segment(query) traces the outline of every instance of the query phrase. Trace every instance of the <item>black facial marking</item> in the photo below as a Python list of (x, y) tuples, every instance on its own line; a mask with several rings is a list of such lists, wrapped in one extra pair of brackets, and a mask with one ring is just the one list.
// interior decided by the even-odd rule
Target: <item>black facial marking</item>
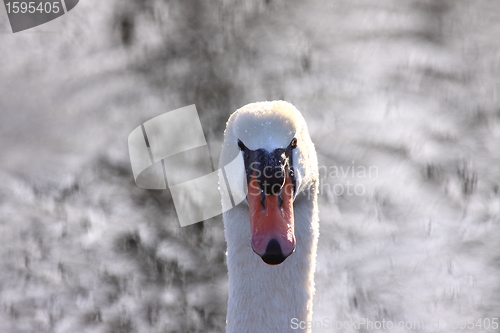
[(263, 211), (266, 207), (266, 201), (265, 203), (266, 196), (264, 192), (265, 191), (261, 191), (260, 199)]
[[(251, 150), (246, 147), (242, 141), (238, 140), (238, 146), (243, 153), (244, 160), (247, 178), (247, 183), (249, 183), (252, 176), (255, 175), (261, 191), (261, 202), (264, 209), (265, 207), (265, 195), (275, 195), (280, 194), (285, 182), (285, 177), (287, 172), (292, 181), (294, 194), (296, 190), (296, 181), (291, 153), (293, 149), (297, 147), (297, 139), (294, 138), (287, 148), (279, 148), (270, 152), (264, 149)], [(282, 197), (279, 195), (280, 205), (282, 204)]]
[(238, 146), (241, 151), (243, 151), (247, 149), (248, 149), (243, 143), (241, 140), (238, 140)]

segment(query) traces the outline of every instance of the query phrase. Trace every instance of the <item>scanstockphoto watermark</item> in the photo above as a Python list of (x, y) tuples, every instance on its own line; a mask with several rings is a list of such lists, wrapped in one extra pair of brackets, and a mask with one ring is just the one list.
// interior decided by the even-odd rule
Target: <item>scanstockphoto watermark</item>
[(361, 165), (356, 165), (355, 161), (351, 161), (351, 165), (333, 165), (329, 166), (321, 165), (318, 168), (320, 181), (319, 190), (319, 195), (342, 196), (361, 196), (365, 195), (367, 191), (365, 183), (369, 179), (377, 179), (379, 176), (379, 170), (377, 166), (371, 165), (367, 166)]
[(443, 319), (439, 318), (425, 321), (423, 320), (388, 320), (384, 319), (372, 320), (368, 318), (351, 318), (347, 320), (335, 320), (332, 318), (324, 318), (323, 320), (309, 321), (302, 321), (297, 318), (290, 319), (290, 328), (293, 330), (316, 329), (327, 330), (361, 330), (365, 331), (376, 330), (390, 330), (395, 329), (409, 331), (421, 331), (423, 330), (434, 331), (442, 329), (459, 330), (490, 329), (499, 329), (498, 318), (484, 318), (464, 320)]
[(342, 321), (331, 318), (325, 318), (320, 321), (302, 321), (297, 318), (292, 318), (290, 322), (290, 328), (293, 330), (314, 329), (331, 330), (339, 330), (343, 329), (350, 330), (389, 330), (397, 328), (407, 330), (421, 330), (426, 328), (437, 329), (439, 328), (439, 320), (432, 321), (429, 326), (422, 321), (393, 321), (384, 319), (376, 320), (372, 320), (368, 318), (352, 318)]
[[(365, 180), (378, 178), (379, 174), (379, 170), (377, 166), (372, 166), (356, 165), (355, 161), (351, 161), (351, 165), (333, 165), (329, 166), (321, 165), (318, 168), (318, 172), (320, 181), (319, 190), (319, 195), (350, 196), (362, 196), (366, 194)], [(267, 165), (263, 167), (260, 166), (260, 162), (252, 162), (249, 166), (250, 173), (257, 179), (259, 179), (260, 183), (256, 183), (249, 182), (248, 186), (260, 190), (258, 191), (252, 191), (253, 195), (259, 195), (261, 186), (270, 188), (267, 192), (280, 194), (284, 193), (290, 196), (295, 190), (293, 182), (286, 182), (287, 176), (294, 177), (294, 171), (289, 161), (283, 161), (281, 167)]]
[[(247, 199), (248, 189), (254, 190), (249, 195), (262, 195), (261, 190), (278, 195), (279, 200), (293, 197), (297, 192), (296, 186), (301, 175), (294, 170), (293, 162), (284, 157), (278, 157), (279, 161), (270, 165), (266, 159), (262, 159), (257, 163), (246, 165), (242, 154), (235, 155), (232, 161), (209, 173), (180, 183), (173, 181), (178, 170), (166, 168), (166, 161), (169, 157), (194, 149), (207, 150), (207, 156), (211, 155), (195, 105), (190, 105), (162, 114), (139, 125), (129, 134), (128, 141), (130, 160), (135, 182), (139, 186), (146, 189), (158, 190), (169, 189), (175, 206), (180, 225), (185, 226), (211, 218), (223, 213), (221, 202), (227, 202), (226, 209), (231, 209)], [(352, 161), (349, 165), (318, 166), (320, 179), (319, 194), (338, 196), (364, 195), (366, 191), (365, 184), (368, 178), (378, 178), (378, 168), (374, 166), (361, 166)], [(241, 189), (235, 183), (229, 181), (228, 175), (240, 175), (241, 171), (249, 167), (246, 173), (254, 176), (248, 180), (247, 188)], [(313, 191), (307, 191), (307, 195), (311, 195)], [(219, 188), (228, 190), (219, 192)]]

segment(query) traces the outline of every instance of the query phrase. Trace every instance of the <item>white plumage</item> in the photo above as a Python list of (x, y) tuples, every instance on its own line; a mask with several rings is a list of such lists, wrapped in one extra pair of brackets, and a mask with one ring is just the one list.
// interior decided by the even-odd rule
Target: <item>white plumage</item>
[[(223, 202), (223, 215), (227, 245), (227, 260), (229, 279), (229, 296), (227, 316), (227, 332), (254, 333), (291, 332), (291, 319), (296, 318), (307, 321), (312, 319), (312, 299), (314, 291), (314, 276), (317, 242), (319, 231), (317, 205), (318, 172), (316, 152), (303, 117), (292, 104), (281, 101), (251, 103), (233, 113), (227, 123), (221, 157), (221, 166), (225, 165), (237, 158), (243, 159), (243, 154), (237, 146), (240, 139), (250, 150), (263, 149), (269, 151), (287, 147), (293, 138), (297, 138), (297, 148), (291, 151), (297, 188), (293, 204), (295, 243), (295, 251), (281, 263), (277, 265), (268, 265), (252, 250), (251, 241), (252, 236), (248, 202), (244, 201), (232, 209), (228, 202)], [(243, 191), (246, 180), (244, 168), (239, 168), (226, 178), (232, 180), (231, 187)], [(227, 195), (225, 186), (221, 186), (222, 195)], [(246, 193), (232, 193), (242, 196)]]

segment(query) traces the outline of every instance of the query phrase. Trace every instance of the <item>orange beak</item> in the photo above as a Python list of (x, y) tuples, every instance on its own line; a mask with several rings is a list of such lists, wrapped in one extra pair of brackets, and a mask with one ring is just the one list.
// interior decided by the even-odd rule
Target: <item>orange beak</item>
[(264, 262), (270, 265), (276, 265), (282, 263), (288, 256), (292, 254), (295, 248), (294, 226), (293, 201), (294, 188), (290, 176), (286, 175), (284, 184), (279, 193), (275, 194), (266, 194), (262, 191), (254, 173), (251, 177), (248, 186), (248, 201), (250, 209), (251, 235), (252, 234), (251, 242), (254, 252), (260, 256)]

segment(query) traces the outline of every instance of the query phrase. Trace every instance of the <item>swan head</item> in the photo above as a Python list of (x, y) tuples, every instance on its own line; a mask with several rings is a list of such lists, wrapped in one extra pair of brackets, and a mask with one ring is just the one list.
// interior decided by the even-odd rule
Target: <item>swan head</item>
[(229, 118), (226, 128), (223, 148), (221, 156), (221, 166), (227, 165), (233, 161), (237, 161), (237, 167), (225, 168), (232, 196), (248, 206), (251, 237), (250, 241), (252, 249), (266, 263), (270, 265), (280, 264), (295, 251), (296, 243), (294, 228), (294, 202), (298, 194), (313, 180), (314, 168), (317, 164), (313, 145), (308, 133), (304, 119), (298, 110), (291, 104), (281, 101), (251, 103), (239, 109)]

